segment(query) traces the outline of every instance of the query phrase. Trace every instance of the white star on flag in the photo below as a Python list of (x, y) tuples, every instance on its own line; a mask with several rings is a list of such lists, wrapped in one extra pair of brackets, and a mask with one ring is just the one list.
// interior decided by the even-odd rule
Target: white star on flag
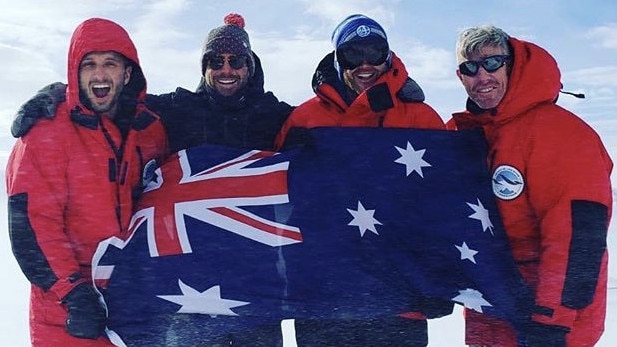
[(473, 209), (474, 213), (467, 217), (473, 219), (481, 220), (483, 231), (489, 230), (494, 237), (493, 229), (494, 227), (491, 221), (490, 222), (489, 212), (482, 204), (478, 198), (477, 200), (478, 204), (476, 205), (469, 203), (466, 204)]
[(402, 164), (406, 166), (406, 175), (409, 176), (415, 170), (423, 179), (422, 167), (430, 167), (431, 165), (422, 158), (426, 150), (424, 149), (416, 151), (408, 141), (406, 149), (395, 146), (396, 150), (402, 155), (394, 162)]
[(249, 304), (249, 302), (221, 299), (220, 286), (214, 286), (203, 292), (200, 292), (178, 280), (182, 295), (156, 295), (160, 298), (181, 305), (177, 313), (190, 313), (207, 314), (213, 317), (218, 315), (237, 316), (238, 314), (234, 313), (231, 308), (243, 306)]
[(465, 308), (471, 309), (478, 312), (483, 313), (482, 306), (488, 306), (493, 307), (490, 303), (484, 299), (482, 294), (478, 291), (473, 289), (468, 288), (463, 290), (459, 290), (459, 294), (451, 300), (464, 305)]
[(462, 242), (464, 243), (460, 246), (456, 245), (454, 246), (460, 251), (461, 255), (461, 260), (463, 260), (467, 259), (476, 264), (474, 257), (478, 252), (478, 251), (469, 248), (466, 244), (466, 242)]
[(369, 230), (378, 236), (379, 234), (376, 229), (375, 225), (377, 224), (382, 225), (382, 223), (375, 219), (374, 216), (375, 210), (366, 210), (359, 200), (357, 210), (347, 209), (348, 212), (353, 216), (353, 220), (347, 224), (353, 226), (358, 226), (362, 238), (365, 232)]

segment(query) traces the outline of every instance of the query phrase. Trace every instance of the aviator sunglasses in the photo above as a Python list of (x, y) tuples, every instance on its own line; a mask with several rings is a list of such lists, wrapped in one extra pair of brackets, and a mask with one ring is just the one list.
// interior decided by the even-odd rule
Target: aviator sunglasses
[(237, 56), (239, 55), (234, 55), (226, 58), (222, 56), (212, 56), (208, 57), (208, 66), (213, 70), (219, 70), (223, 68), (225, 61), (227, 61), (232, 69), (238, 70), (246, 66), (247, 59), (244, 55)]
[(459, 71), (464, 75), (471, 76), (475, 76), (478, 72), (481, 65), (488, 73), (492, 73), (496, 71), (502, 67), (509, 60), (510, 56), (506, 55), (495, 55), (485, 58), (480, 61), (465, 61), (459, 65)]
[(339, 64), (344, 70), (351, 70), (356, 68), (365, 62), (371, 65), (376, 66), (383, 64), (389, 56), (389, 50), (388, 46), (382, 43), (363, 43), (361, 44), (350, 44), (339, 47), (336, 51), (336, 57)]

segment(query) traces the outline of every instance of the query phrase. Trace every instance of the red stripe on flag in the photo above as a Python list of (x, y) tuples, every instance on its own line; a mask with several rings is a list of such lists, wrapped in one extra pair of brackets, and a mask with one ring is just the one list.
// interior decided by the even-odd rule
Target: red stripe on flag
[(296, 231), (280, 228), (280, 227), (264, 223), (245, 215), (225, 207), (217, 207), (215, 208), (211, 208), (211, 210), (225, 216), (243, 223), (249, 225), (268, 233), (286, 238), (295, 240), (302, 241), (302, 235)]

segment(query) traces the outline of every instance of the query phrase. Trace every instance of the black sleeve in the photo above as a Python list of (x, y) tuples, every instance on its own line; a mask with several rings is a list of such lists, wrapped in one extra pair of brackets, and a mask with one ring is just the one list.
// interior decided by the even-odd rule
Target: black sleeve
[(573, 309), (583, 308), (591, 303), (596, 292), (603, 257), (607, 247), (608, 213), (608, 208), (604, 205), (596, 202), (579, 200), (574, 200), (571, 204), (572, 231), (565, 282), (562, 297), (562, 304)]
[(45, 290), (47, 290), (53, 286), (58, 279), (37, 242), (35, 234), (28, 218), (28, 197), (27, 192), (13, 195), (8, 197), (8, 213), (9, 235), (12, 249), (15, 257), (22, 271), (31, 283)]
[(147, 94), (145, 103), (148, 108), (152, 111), (159, 115), (164, 122), (166, 117), (168, 118), (169, 111), (172, 106), (173, 97), (174, 93), (168, 93), (166, 94), (155, 95), (151, 94)]

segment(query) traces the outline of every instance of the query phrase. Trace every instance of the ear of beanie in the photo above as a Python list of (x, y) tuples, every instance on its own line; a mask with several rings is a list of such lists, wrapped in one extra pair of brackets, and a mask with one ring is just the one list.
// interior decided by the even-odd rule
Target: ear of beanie
[(202, 50), (202, 75), (204, 74), (207, 66), (207, 61), (206, 57), (209, 55), (216, 55), (227, 54), (242, 55), (246, 56), (251, 77), (254, 73), (255, 65), (248, 34), (244, 29), (245, 22), (242, 15), (231, 13), (224, 17), (224, 25), (213, 29), (209, 32)]

